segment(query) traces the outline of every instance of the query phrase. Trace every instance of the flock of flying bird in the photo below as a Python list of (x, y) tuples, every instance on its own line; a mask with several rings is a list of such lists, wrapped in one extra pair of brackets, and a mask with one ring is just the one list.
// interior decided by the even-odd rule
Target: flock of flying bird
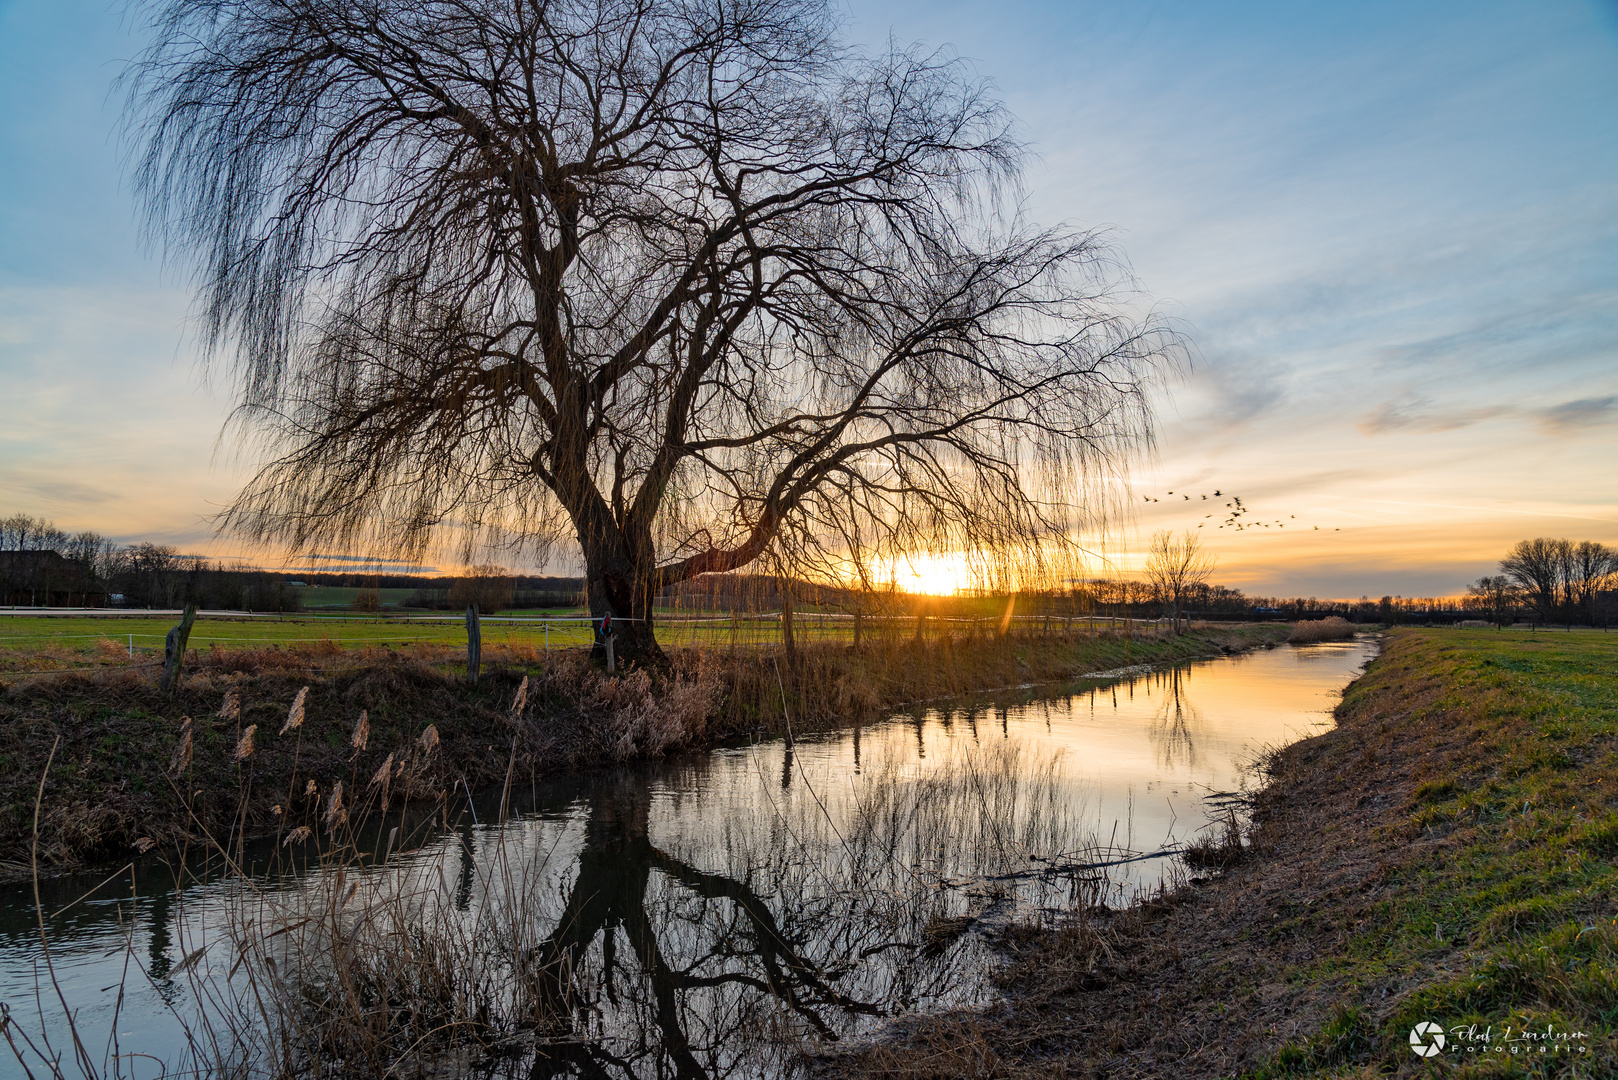
[[(1199, 501), (1228, 498), (1224, 505), (1226, 513), (1218, 529), (1231, 528), (1237, 531), (1258, 528), (1285, 528), (1287, 523), (1279, 519), (1269, 522), (1254, 520), (1243, 520), (1252, 512), (1243, 503), (1239, 496), (1224, 497), (1221, 491), (1217, 490), (1210, 494), (1199, 494)], [(1143, 495), (1144, 502), (1159, 503), (1160, 498)], [(1192, 501), (1192, 495), (1181, 492), (1181, 498), (1185, 501)], [(1219, 515), (1215, 513), (1204, 514), (1205, 519), (1213, 519)], [(1321, 531), (1321, 527), (1315, 524), (1312, 531)], [(1289, 515), (1289, 520), (1296, 522), (1296, 515)], [(1197, 527), (1202, 528), (1208, 523), (1204, 520)], [(1176, 493), (1170, 490), (1167, 495), (1171, 496)], [(1330, 531), (1342, 531), (1339, 527)]]

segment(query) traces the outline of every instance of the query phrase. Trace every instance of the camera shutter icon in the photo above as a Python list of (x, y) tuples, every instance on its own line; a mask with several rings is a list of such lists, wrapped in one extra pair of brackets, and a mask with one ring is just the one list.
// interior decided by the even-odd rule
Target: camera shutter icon
[(1425, 1058), (1434, 1057), (1441, 1053), (1446, 1043), (1445, 1035), (1440, 1025), (1430, 1021), (1424, 1021), (1417, 1024), (1411, 1031), (1409, 1037), (1410, 1047), (1413, 1053)]

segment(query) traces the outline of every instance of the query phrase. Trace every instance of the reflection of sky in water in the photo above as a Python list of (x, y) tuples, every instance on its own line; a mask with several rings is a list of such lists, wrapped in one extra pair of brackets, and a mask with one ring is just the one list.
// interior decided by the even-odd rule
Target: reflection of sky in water
[[(473, 965), (501, 979), (500, 942), (520, 937), (533, 963), (565, 962), (570, 978), (541, 989), (583, 1037), (535, 1077), (607, 1067), (606, 1075), (774, 1075), (790, 1057), (794, 1039), (856, 1032), (892, 1013), (982, 1001), (988, 947), (975, 932), (922, 949), (940, 920), (973, 918), (977, 928), (1100, 895), (1115, 903), (1160, 880), (1169, 860), (1156, 858), (1112, 865), (1102, 886), (1081, 865), (1170, 848), (1192, 838), (1216, 810), (1205, 798), (1249, 787), (1254, 757), (1324, 725), (1340, 690), (1370, 655), (1366, 644), (1277, 649), (1046, 697), (1048, 687), (947, 702), (857, 730), (729, 748), (638, 768), (554, 778), (516, 798), (520, 818), (501, 829), (469, 823), (366, 876), (355, 911), (382, 895), (405, 897), (408, 919), (461, 941)], [(122, 1048), (174, 1058), (182, 1040), (180, 1021), (219, 988), (234, 956), (226, 899), (241, 884), (217, 880), (174, 894), (166, 867), (143, 864), (130, 953), (122, 948), (132, 912), (127, 874), (50, 923), (56, 974), (99, 1062), (124, 972), (128, 972), (117, 1037)], [(0, 889), (0, 996), (26, 1028), (39, 1028), (33, 990), (40, 952), (29, 885)], [(335, 883), (308, 875), (262, 890), (251, 914), (266, 926), (331, 893)], [(41, 883), (46, 912), (62, 908), (98, 883), (83, 875)], [(188, 972), (172, 973), (184, 954), (214, 942)], [(64, 1035), (48, 1002), (43, 1010), (59, 1049)], [(0, 1076), (17, 1067), (0, 1057)]]

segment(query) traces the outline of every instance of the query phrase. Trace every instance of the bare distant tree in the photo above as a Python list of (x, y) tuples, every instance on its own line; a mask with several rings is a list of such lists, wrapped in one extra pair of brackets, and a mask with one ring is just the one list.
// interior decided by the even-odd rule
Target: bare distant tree
[(1004, 108), (952, 58), (897, 48), (867, 57), (844, 45), (826, 0), (152, 0), (152, 47), (132, 73), (131, 125), (141, 151), (136, 179), (155, 236), (194, 258), (207, 345), (237, 358), (243, 423), (262, 439), (267, 462), (223, 522), (263, 542), (420, 550), (452, 534), (466, 555), (505, 539), (542, 553), (567, 537), (583, 551), (592, 610), (621, 618), (620, 657), (659, 657), (650, 622), (657, 592), (692, 576), (746, 566), (770, 549), (799, 570), (834, 577), (908, 551), (960, 550), (1036, 561), (1067, 542), (1103, 479), (1150, 437), (1143, 385), (1179, 347), (1155, 319), (1133, 317), (1114, 297), (1123, 275), (1094, 235), (1027, 227), (1016, 202), (1021, 151)]
[(1217, 564), (1217, 558), (1203, 548), (1195, 533), (1189, 530), (1177, 539), (1169, 529), (1154, 533), (1145, 566), (1147, 579), (1157, 596), (1172, 606), (1175, 633), (1180, 631), (1184, 603), (1191, 592), (1208, 580)]
[(1561, 604), (1564, 586), (1570, 569), (1571, 545), (1568, 541), (1543, 537), (1518, 542), (1499, 563), (1501, 571), (1527, 593), (1543, 620), (1554, 619)]
[(1586, 622), (1594, 624), (1596, 595), (1599, 591), (1611, 587), (1618, 576), (1618, 548), (1591, 541), (1582, 541), (1570, 546), (1568, 557), (1567, 599), (1570, 606), (1581, 613)]
[(1523, 589), (1507, 575), (1484, 575), (1474, 583), (1467, 586), (1468, 605), (1481, 613), (1486, 613), (1497, 627), (1505, 625), (1506, 617), (1522, 598)]
[(1568, 539), (1538, 538), (1518, 542), (1500, 563), (1503, 572), (1530, 593), (1542, 618), (1549, 620), (1559, 616), (1570, 623), (1581, 614), (1586, 620), (1593, 620), (1596, 594), (1610, 585), (1618, 574), (1618, 548), (1592, 541), (1575, 542)]
[(0, 550), (54, 551), (65, 555), (70, 537), (50, 520), (23, 514), (16, 514), (0, 520)]

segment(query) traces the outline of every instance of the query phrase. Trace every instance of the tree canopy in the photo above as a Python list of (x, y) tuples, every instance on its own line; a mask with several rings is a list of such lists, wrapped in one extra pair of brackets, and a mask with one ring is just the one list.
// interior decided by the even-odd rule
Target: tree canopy
[(226, 515), (225, 525), (262, 542), (416, 552), (453, 537), (465, 552), (501, 542), (582, 552), (594, 609), (645, 622), (657, 591), (698, 574), (742, 568), (767, 552), (801, 574), (857, 576), (882, 558), (925, 549), (1041, 557), (1097, 509), (1104, 486), (1150, 438), (1147, 383), (1180, 353), (1174, 333), (1131, 307), (1121, 264), (1096, 234), (1028, 224), (1018, 201), (1023, 152), (1003, 105), (952, 56), (895, 46), (870, 56), (844, 44), (831, 6), (818, 0), (458, 0), (164, 0), (149, 5), (154, 43), (131, 74), (130, 127), (140, 152), (135, 177), (153, 234), (194, 265), (206, 344), (239, 374), (241, 431), (260, 440), (263, 466)]

